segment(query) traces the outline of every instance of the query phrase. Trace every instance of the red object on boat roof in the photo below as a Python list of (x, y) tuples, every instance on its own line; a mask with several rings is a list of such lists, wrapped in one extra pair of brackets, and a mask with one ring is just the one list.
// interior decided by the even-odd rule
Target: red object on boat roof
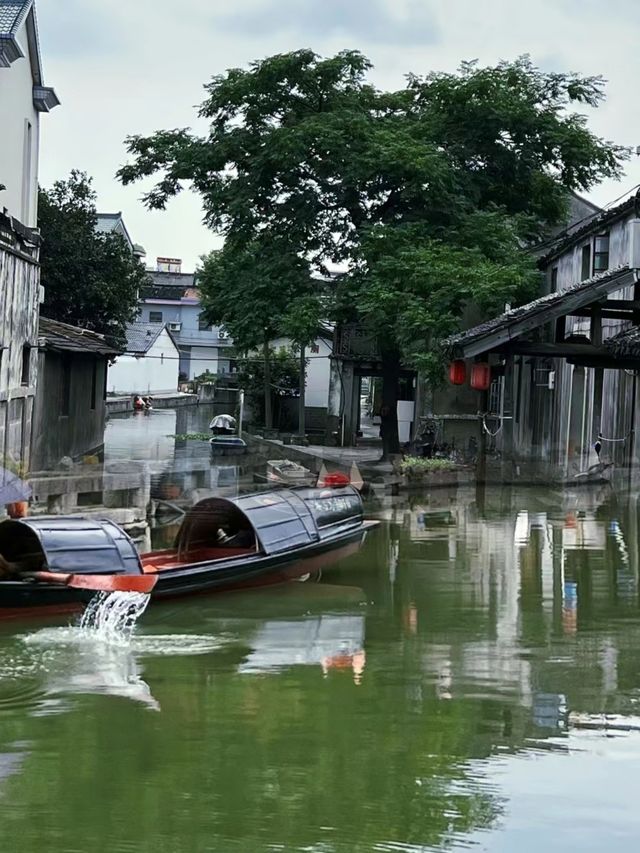
[(452, 384), (457, 385), (461, 385), (465, 383), (466, 379), (466, 366), (464, 361), (460, 359), (450, 362), (449, 369), (449, 379)]
[(473, 389), (481, 391), (486, 391), (489, 389), (491, 382), (491, 369), (489, 364), (485, 363), (477, 363), (472, 365), (470, 385)]
[(350, 480), (349, 476), (341, 472), (335, 472), (326, 475), (324, 479), (320, 485), (329, 486), (340, 486), (349, 485)]

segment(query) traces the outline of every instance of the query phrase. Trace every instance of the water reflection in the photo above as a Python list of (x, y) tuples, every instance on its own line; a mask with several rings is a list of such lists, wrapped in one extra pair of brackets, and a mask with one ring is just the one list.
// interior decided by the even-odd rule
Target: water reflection
[(281, 670), (287, 667), (302, 665), (319, 665), (325, 677), (333, 670), (351, 669), (355, 683), (360, 684), (366, 660), (364, 648), (365, 620), (363, 615), (338, 615), (326, 614), (321, 616), (304, 618), (298, 621), (290, 620), (271, 620), (264, 623), (253, 633), (249, 641), (252, 650), (238, 668), (239, 673), (263, 673)]
[[(78, 831), (87, 849), (134, 850), (245, 850), (418, 851), (467, 847), (496, 850), (635, 849), (640, 823), (634, 801), (635, 768), (640, 758), (640, 702), (637, 502), (606, 491), (486, 490), (480, 503), (474, 490), (460, 488), (385, 504), (386, 523), (366, 541), (363, 550), (324, 574), (322, 582), (158, 605), (147, 611), (124, 656), (58, 642), (60, 627), (29, 632), (40, 639), (23, 642), (24, 629), (6, 628), (0, 636), (0, 713), (5, 724), (0, 750), (10, 768), (0, 801), (0, 840), (19, 853), (38, 849), (38, 831), (26, 815), (36, 813), (55, 853), (77, 848)], [(109, 810), (80, 811), (90, 785), (95, 800), (109, 803)], [(64, 801), (49, 809), (44, 789), (65, 790)], [(55, 738), (44, 711), (56, 713)], [(29, 743), (24, 757), (14, 743)]]

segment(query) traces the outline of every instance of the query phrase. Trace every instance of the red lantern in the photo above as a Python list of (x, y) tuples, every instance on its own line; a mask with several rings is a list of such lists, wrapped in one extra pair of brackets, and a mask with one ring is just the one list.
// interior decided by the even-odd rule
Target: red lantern
[(335, 472), (333, 473), (328, 473), (322, 482), (317, 484), (329, 487), (335, 487), (348, 485), (350, 484), (350, 480), (349, 476), (341, 472)]
[(486, 391), (489, 389), (491, 382), (491, 369), (488, 363), (477, 363), (472, 365), (470, 385), (473, 389), (481, 391)]
[(455, 360), (449, 364), (449, 379), (452, 384), (457, 385), (461, 385), (465, 383), (466, 377), (466, 366), (464, 360)]

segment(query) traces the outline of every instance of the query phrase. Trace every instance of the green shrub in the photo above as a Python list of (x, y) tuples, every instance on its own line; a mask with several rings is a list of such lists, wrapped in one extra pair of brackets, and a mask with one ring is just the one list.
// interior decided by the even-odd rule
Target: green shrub
[(415, 457), (411, 456), (407, 456), (402, 461), (400, 465), (401, 474), (412, 475), (454, 470), (456, 467), (455, 463), (448, 459)]

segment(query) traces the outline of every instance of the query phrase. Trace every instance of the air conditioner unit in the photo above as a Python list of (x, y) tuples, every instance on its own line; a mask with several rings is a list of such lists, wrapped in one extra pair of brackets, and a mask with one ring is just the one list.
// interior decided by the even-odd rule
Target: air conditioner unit
[(229, 338), (229, 333), (224, 330), (220, 329), (218, 333), (218, 338), (221, 340), (225, 340)]
[(181, 329), (181, 322), (171, 322), (167, 325), (169, 326), (169, 330), (175, 332), (179, 332)]

